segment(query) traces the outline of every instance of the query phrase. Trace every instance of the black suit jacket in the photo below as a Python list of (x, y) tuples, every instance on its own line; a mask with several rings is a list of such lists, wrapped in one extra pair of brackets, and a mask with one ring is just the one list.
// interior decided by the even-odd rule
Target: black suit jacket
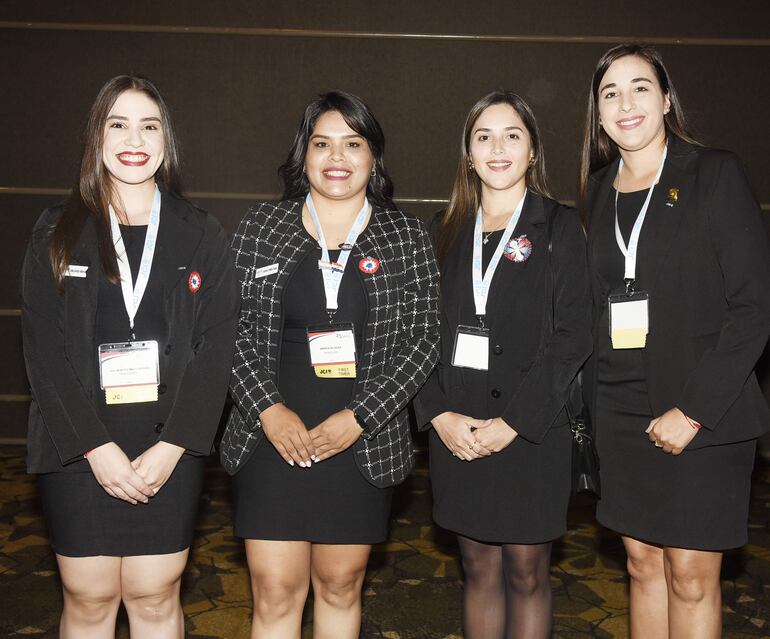
[[(164, 308), (169, 334), (159, 339), (162, 375), (158, 399), (167, 415), (162, 424), (137, 425), (137, 431), (151, 429), (160, 433), (157, 439), (174, 443), (197, 455), (209, 455), (224, 403), (231, 364), (238, 306), (233, 267), (226, 235), (216, 219), (183, 200), (163, 193), (160, 224), (151, 278), (162, 278), (165, 291)], [(83, 453), (112, 440), (107, 428), (98, 415), (92, 395), (98, 368), (94, 332), (99, 283), (104, 276), (100, 268), (95, 229), (90, 217), (85, 223), (71, 263), (88, 267), (86, 278), (66, 277), (63, 294), (55, 288), (48, 253), (50, 233), (63, 212), (61, 205), (44, 211), (34, 228), (25, 259), (22, 277), (22, 322), (25, 359), (32, 393), (28, 429), (28, 470), (33, 473), (84, 470)], [(201, 288), (194, 294), (188, 285), (190, 273), (197, 271), (202, 279)]]
[[(653, 193), (647, 217), (656, 216), (656, 225), (644, 225), (640, 238), (637, 268), (649, 285), (650, 332), (643, 355), (650, 405), (656, 416), (675, 406), (704, 427), (689, 445), (689, 449), (756, 438), (770, 428), (770, 414), (753, 369), (770, 335), (770, 248), (762, 215), (739, 161), (733, 153), (695, 146), (672, 136), (662, 176)], [(595, 328), (607, 302), (608, 286), (596, 270), (597, 234), (614, 225), (609, 204), (618, 165), (618, 159), (591, 176), (587, 194), (589, 263), (591, 267)], [(593, 357), (584, 376), (588, 404), (594, 408), (596, 367)]]
[[(529, 191), (514, 236), (527, 235), (533, 245), (531, 257), (521, 264), (502, 258), (491, 282), (485, 322), (490, 331), (489, 369), (485, 397), (471, 397), (466, 387), (464, 369), (451, 365), (455, 332), (460, 320), (460, 306), (472, 299), (471, 263), (472, 259), (474, 215), (469, 219), (442, 267), (441, 288), (441, 358), (435, 370), (415, 400), (415, 409), (419, 426), (426, 427), (432, 418), (446, 410), (466, 414), (475, 408), (475, 418), (501, 417), (524, 438), (540, 444), (552, 426), (567, 424), (565, 406), (570, 385), (591, 350), (590, 299), (584, 234), (575, 210)], [(547, 221), (551, 219), (552, 257), (548, 253)]]
[[(438, 354), (438, 271), (428, 236), (421, 222), (399, 210), (375, 205), (368, 225), (357, 239), (347, 269), (356, 268), (363, 257), (374, 257), (381, 263), (377, 271), (363, 276), (368, 302), (366, 326), (353, 395), (348, 406), (366, 426), (360, 439), (354, 444), (355, 456), (360, 472), (370, 483), (382, 487), (402, 482), (415, 464), (406, 407), (435, 364)], [(233, 474), (239, 470), (263, 438), (259, 414), (282, 399), (276, 384), (283, 322), (282, 293), (304, 252), (315, 244), (302, 227), (301, 216), (304, 197), (276, 203), (259, 203), (246, 214), (232, 241), (243, 305), (239, 322), (231, 384), (234, 405), (219, 449), (224, 469)], [(257, 269), (277, 264), (277, 272), (260, 276)]]

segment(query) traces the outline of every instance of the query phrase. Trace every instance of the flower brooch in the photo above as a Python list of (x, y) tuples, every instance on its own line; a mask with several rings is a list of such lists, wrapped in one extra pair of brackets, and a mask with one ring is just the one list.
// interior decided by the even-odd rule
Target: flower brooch
[(511, 238), (507, 243), (504, 249), (503, 254), (506, 258), (514, 262), (520, 263), (526, 261), (531, 255), (533, 248), (532, 242), (528, 239), (526, 235), (522, 235), (515, 238)]

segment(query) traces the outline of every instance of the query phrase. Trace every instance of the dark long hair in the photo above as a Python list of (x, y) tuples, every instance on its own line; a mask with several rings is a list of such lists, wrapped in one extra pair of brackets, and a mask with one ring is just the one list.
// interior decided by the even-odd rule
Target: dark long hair
[(588, 96), (584, 135), (581, 156), (581, 166), (579, 192), (580, 211), (584, 213), (584, 200), (589, 177), (595, 171), (611, 163), (620, 154), (617, 145), (605, 132), (599, 123), (599, 90), (601, 81), (611, 64), (621, 58), (628, 56), (636, 56), (648, 62), (653, 68), (663, 93), (668, 95), (670, 102), (669, 112), (664, 115), (664, 124), (667, 135), (673, 135), (692, 144), (700, 144), (690, 130), (677, 92), (672, 82), (659, 51), (650, 45), (638, 43), (625, 43), (616, 46), (605, 52), (598, 62), (592, 77)]
[(172, 127), (168, 108), (155, 85), (149, 80), (138, 76), (120, 75), (109, 80), (103, 85), (90, 109), (84, 131), (79, 177), (65, 205), (63, 214), (53, 231), (49, 247), (49, 256), (55, 281), (61, 291), (64, 285), (64, 275), (86, 219), (91, 218), (95, 226), (101, 267), (108, 280), (113, 283), (119, 283), (120, 279), (109, 219), (108, 207), (115, 194), (112, 181), (103, 163), (104, 127), (111, 109), (120, 95), (129, 90), (142, 92), (157, 104), (161, 115), (164, 138), (164, 159), (156, 174), (156, 178), (166, 192), (177, 195), (181, 193), (178, 143)]
[(284, 186), (283, 199), (288, 199), (303, 196), (309, 191), (309, 182), (303, 170), (310, 137), (320, 116), (329, 111), (339, 112), (349, 127), (366, 140), (374, 159), (375, 175), (370, 178), (367, 188), (367, 197), (372, 201), (383, 206), (392, 206), (393, 184), (384, 164), (384, 153), (385, 141), (382, 129), (369, 107), (359, 97), (343, 91), (335, 90), (320, 95), (307, 106), (291, 147), (287, 159), (278, 172)]
[(443, 262), (459, 235), (460, 230), (468, 218), (476, 213), (481, 199), (481, 181), (475, 170), (470, 167), (470, 145), (473, 128), (477, 120), (488, 107), (499, 104), (506, 104), (512, 107), (521, 118), (530, 136), (534, 160), (527, 169), (525, 180), (527, 188), (543, 196), (550, 197), (547, 182), (544, 153), (540, 132), (533, 112), (529, 106), (519, 95), (507, 90), (496, 90), (486, 95), (476, 102), (468, 113), (463, 129), (459, 160), (448, 207), (442, 217), (437, 246), (438, 261)]

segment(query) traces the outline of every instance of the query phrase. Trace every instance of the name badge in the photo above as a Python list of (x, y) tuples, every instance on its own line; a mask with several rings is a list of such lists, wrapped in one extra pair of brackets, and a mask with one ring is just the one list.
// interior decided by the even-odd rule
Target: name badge
[(89, 267), (84, 265), (70, 264), (64, 273), (64, 277), (72, 277), (85, 278), (87, 275), (87, 271)]
[(310, 357), (310, 361), (315, 371), (316, 376), (322, 378), (356, 378), (356, 352), (354, 328), (352, 324), (339, 323), (341, 324), (319, 325), (308, 327), (307, 332)]
[(158, 401), (159, 367), (158, 345), (156, 341), (130, 342), (99, 344), (98, 351), (101, 388), (105, 391), (105, 400), (107, 404), (122, 404)]
[(279, 263), (275, 263), (273, 264), (256, 269), (254, 273), (254, 279), (258, 279), (264, 277), (277, 273), (279, 269)]
[(642, 348), (646, 347), (646, 337), (649, 332), (649, 310), (648, 306), (649, 298), (648, 293), (644, 291), (637, 291), (629, 294), (625, 293), (609, 295), (609, 328), (613, 349), (621, 349)]
[(452, 366), (470, 368), (480, 370), (488, 370), (489, 342), (489, 331), (485, 328), (459, 325), (456, 332), (453, 353)]

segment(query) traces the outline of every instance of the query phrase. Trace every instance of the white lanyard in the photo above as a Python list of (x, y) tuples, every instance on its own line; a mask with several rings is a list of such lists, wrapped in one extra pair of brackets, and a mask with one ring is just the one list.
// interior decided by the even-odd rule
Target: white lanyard
[(148, 282), (155, 250), (160, 218), (161, 196), (160, 192), (156, 186), (139, 269), (134, 287), (132, 283), (132, 275), (123, 240), (121, 234), (118, 220), (112, 205), (109, 205), (109, 211), (113, 241), (117, 256), (123, 297), (133, 338), (134, 320), (145, 291)]
[(526, 191), (515, 209), (509, 221), (486, 269), (482, 277), (482, 247), (483, 217), (481, 205), (477, 211), (474, 231), (472, 269), (473, 292), (476, 314), (480, 319), (484, 316), (491, 282), (505, 247), (511, 237), (520, 217), (526, 197)]
[(364, 227), (369, 210), (369, 203), (366, 197), (363, 206), (357, 215), (349, 231), (345, 242), (341, 247), (340, 254), (336, 262), (331, 262), (324, 234), (310, 192), (306, 198), (306, 204), (318, 236), (318, 240), (322, 253), (321, 260), (319, 264), (323, 279), (327, 311), (335, 311), (338, 307), (338, 294), (347, 261), (358, 237)]
[(659, 167), (650, 187), (644, 203), (633, 226), (627, 248), (621, 232), (618, 219), (617, 206), (621, 172), (624, 164), (621, 156), (617, 175), (617, 187), (615, 191), (615, 233), (617, 244), (625, 258), (624, 278), (629, 291), (635, 279), (638, 243), (641, 231), (651, 199), (654, 188), (661, 176), (667, 154), (667, 146), (665, 146)]

